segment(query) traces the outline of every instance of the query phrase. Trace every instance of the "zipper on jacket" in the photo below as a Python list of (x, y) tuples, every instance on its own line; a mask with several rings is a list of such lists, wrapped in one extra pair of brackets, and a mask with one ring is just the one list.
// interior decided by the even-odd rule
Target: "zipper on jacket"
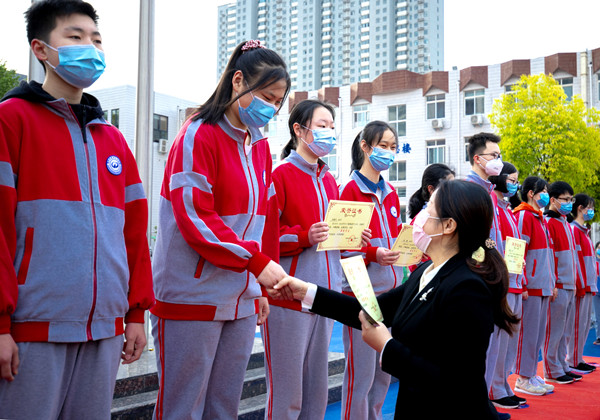
[[(316, 175), (317, 184), (320, 196), (321, 196), (321, 208), (323, 216), (324, 219), (326, 212), (326, 210), (324, 204), (322, 185), (320, 181), (320, 174), (322, 170), (322, 167), (318, 167)], [(330, 269), (329, 264), (328, 251), (325, 251), (326, 264), (327, 270), (328, 288), (331, 289), (331, 280)]]

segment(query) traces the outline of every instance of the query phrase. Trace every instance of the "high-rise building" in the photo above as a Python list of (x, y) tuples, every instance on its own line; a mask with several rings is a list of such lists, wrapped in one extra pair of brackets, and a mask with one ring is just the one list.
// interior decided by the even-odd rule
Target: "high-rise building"
[(218, 40), (218, 76), (222, 73), (235, 46), (243, 40), (258, 39), (282, 55), (288, 65), (292, 81), (292, 90), (308, 90), (372, 80), (384, 72), (403, 69), (419, 73), (442, 70), (444, 65), (444, 0), (239, 0), (219, 7)]

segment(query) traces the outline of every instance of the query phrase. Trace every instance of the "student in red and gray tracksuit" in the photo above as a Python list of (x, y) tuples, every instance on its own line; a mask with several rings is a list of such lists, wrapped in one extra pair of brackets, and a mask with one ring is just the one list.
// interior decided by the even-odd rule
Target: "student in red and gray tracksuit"
[[(486, 361), (486, 382), (488, 386), (490, 400), (496, 407), (505, 408), (517, 408), (526, 402), (525, 398), (518, 397), (514, 394), (507, 381), (509, 375), (514, 365), (518, 341), (518, 332), (510, 335), (505, 331), (496, 327), (490, 339)], [(497, 198), (496, 210), (503, 239), (505, 245), (507, 237), (521, 238), (517, 225), (517, 221), (510, 207), (509, 198), (515, 195), (518, 189), (518, 172), (514, 165), (508, 162), (503, 162), (503, 167), (499, 176), (490, 176), (489, 181), (495, 185), (494, 192)], [(511, 311), (516, 314), (522, 314), (522, 297), (524, 276), (520, 274), (509, 273), (509, 287), (506, 299)], [(517, 323), (516, 332), (521, 327)]]
[[(335, 147), (334, 112), (331, 106), (315, 100), (305, 100), (295, 105), (289, 117), (289, 123), (291, 139), (282, 153), (283, 161), (274, 169), (273, 176), (279, 210), (280, 234), (280, 261), (283, 268), (291, 275), (336, 291), (341, 291), (342, 272), (339, 251), (316, 251), (318, 243), (327, 239), (327, 224), (323, 222), (330, 200), (337, 200), (339, 196), (337, 185), (327, 166), (320, 158), (328, 154)], [(271, 311), (268, 319), (261, 328), (265, 352), (267, 391), (265, 419), (316, 419), (324, 417), (328, 396), (328, 347), (334, 322), (309, 312), (296, 301), (270, 300)]]
[(543, 346), (544, 372), (546, 380), (554, 383), (565, 384), (581, 379), (580, 375), (571, 372), (566, 360), (567, 352), (567, 342), (572, 333), (574, 324), (575, 284), (577, 276), (577, 259), (575, 243), (572, 229), (565, 216), (572, 211), (573, 190), (568, 183), (561, 181), (556, 181), (549, 186), (550, 206), (545, 214), (549, 233), (553, 243), (557, 296), (554, 300), (550, 302), (544, 347)]
[(291, 84), (284, 62), (278, 54), (261, 46), (258, 40), (238, 44), (214, 94), (184, 125), (176, 138), (168, 158), (160, 197), (159, 226), (153, 262), (157, 303), (151, 312), (159, 379), (159, 390), (153, 418), (237, 418), (246, 367), (252, 350), (257, 322), (262, 323), (268, 314), (268, 305), (260, 286), (270, 288), (287, 275), (277, 263), (277, 210), (271, 178), (271, 156), (269, 146), (259, 129), (269, 121), (285, 98)]
[(594, 218), (594, 200), (586, 194), (576, 194), (571, 215), (575, 217), (571, 225), (573, 230), (577, 253), (578, 276), (575, 303), (574, 330), (568, 343), (567, 363), (575, 373), (584, 374), (594, 371), (595, 367), (586, 363), (583, 359), (583, 350), (591, 325), (592, 297), (598, 292), (597, 285), (597, 265), (592, 242), (589, 235), (590, 229), (584, 225)]
[(531, 395), (543, 395), (553, 390), (553, 386), (545, 383), (543, 379), (537, 375), (538, 355), (544, 341), (549, 302), (553, 296), (555, 285), (554, 263), (552, 251), (552, 244), (541, 209), (548, 204), (549, 198), (547, 193), (548, 183), (544, 180), (533, 175), (524, 180), (521, 189), (521, 199), (526, 200), (513, 210), (517, 220), (517, 225), (522, 239), (527, 242), (525, 271), (526, 283), (523, 293), (527, 292), (527, 298), (523, 295), (522, 307), (521, 326), (519, 333), (517, 353), (514, 372), (519, 375), (516, 381), (514, 391)]
[[(398, 196), (394, 188), (382, 178), (381, 172), (388, 170), (394, 161), (397, 145), (397, 137), (392, 127), (381, 121), (374, 121), (367, 124), (354, 140), (352, 147), (352, 171), (351, 179), (340, 191), (340, 199), (350, 201), (373, 202), (375, 206), (370, 225), (372, 235), (371, 244), (358, 252), (348, 251), (343, 253), (344, 257), (363, 255), (375, 294), (379, 295), (402, 284), (403, 269), (392, 264), (398, 259), (399, 253), (390, 251), (401, 229), (400, 206)], [(342, 392), (342, 419), (371, 420), (382, 419), (381, 411), (391, 379), (390, 375), (382, 371), (379, 361), (379, 354), (362, 340), (361, 332), (350, 327), (343, 327), (343, 338), (346, 362)], [(344, 279), (342, 289), (342, 293), (354, 296), (348, 282)]]

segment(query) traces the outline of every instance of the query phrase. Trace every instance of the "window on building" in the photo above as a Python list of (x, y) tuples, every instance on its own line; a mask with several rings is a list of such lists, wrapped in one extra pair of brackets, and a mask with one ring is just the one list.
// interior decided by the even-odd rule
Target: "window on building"
[(329, 170), (332, 172), (336, 172), (337, 170), (337, 147), (333, 147), (335, 148), (326, 156), (322, 158), (321, 159), (329, 166)]
[(353, 107), (353, 127), (356, 128), (364, 127), (369, 121), (369, 104), (364, 104), (362, 105), (357, 105)]
[(407, 206), (405, 205), (401, 205), (400, 208), (400, 213), (401, 221), (404, 223), (408, 222), (407, 221)]
[(464, 93), (465, 99), (465, 115), (484, 114), (484, 107), (485, 89), (479, 89), (477, 90), (467, 91)]
[(272, 119), (265, 125), (263, 131), (265, 135), (269, 135), (272, 136), (276, 134), (276, 123), (275, 119)]
[(399, 137), (406, 136), (406, 105), (388, 106), (388, 122), (395, 128), (396, 132)]
[(406, 161), (395, 161), (391, 166), (389, 170), (389, 182), (400, 181), (406, 181)]
[(464, 143), (465, 145), (464, 150), (465, 162), (469, 162), (469, 143), (470, 137), (465, 137)]
[(272, 160), (272, 165), (274, 166), (276, 164), (277, 160), (277, 154), (273, 154), (273, 153), (271, 154)]
[(153, 121), (153, 141), (157, 142), (161, 139), (168, 139), (168, 117), (156, 114), (154, 114)]
[(427, 154), (427, 165), (435, 163), (445, 163), (445, 140), (431, 140), (426, 142)]
[(104, 120), (108, 121), (108, 110), (104, 110), (103, 112), (103, 116)]
[(426, 97), (427, 115), (427, 119), (432, 119), (445, 118), (445, 94), (440, 94), (436, 95), (430, 95)]
[(395, 187), (396, 191), (399, 198), (406, 198), (406, 187)]
[(567, 78), (563, 78), (557, 79), (558, 84), (562, 87), (567, 97), (567, 101), (571, 101), (573, 94), (573, 78), (571, 77), (565, 77)]
[(110, 115), (110, 120), (111, 124), (117, 128), (119, 128), (119, 109), (112, 109)]

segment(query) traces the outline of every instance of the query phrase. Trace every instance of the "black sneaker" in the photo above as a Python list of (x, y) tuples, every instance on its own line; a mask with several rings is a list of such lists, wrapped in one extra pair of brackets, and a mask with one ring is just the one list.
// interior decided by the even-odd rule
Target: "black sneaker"
[(592, 365), (588, 364), (584, 362), (583, 362), (579, 364), (578, 367), (581, 366), (585, 367), (587, 369), (591, 369), (592, 372), (596, 370), (596, 367)]
[(527, 403), (527, 400), (516, 395), (514, 395), (509, 398), (511, 398), (517, 402), (520, 404), (518, 405), (523, 405)]
[[(559, 384), (568, 384), (573, 383), (576, 379), (572, 377), (570, 373), (566, 373), (566, 374), (561, 376), (557, 378), (545, 378), (546, 383), (547, 382), (551, 382)], [(581, 379), (581, 376), (578, 377)], [(571, 374), (574, 375), (576, 374)]]
[(583, 363), (579, 363), (576, 367), (571, 367), (570, 365), (571, 371), (571, 372), (577, 374), (581, 375), (588, 374), (594, 371), (596, 369), (590, 365), (587, 364), (582, 362)]
[(572, 378), (574, 381), (578, 381), (582, 379), (582, 376), (572, 372), (566, 372), (565, 376)]
[(499, 408), (510, 409), (514, 409), (519, 407), (519, 403), (511, 397), (506, 396), (500, 399), (494, 400), (492, 400), (492, 402), (495, 406)]

